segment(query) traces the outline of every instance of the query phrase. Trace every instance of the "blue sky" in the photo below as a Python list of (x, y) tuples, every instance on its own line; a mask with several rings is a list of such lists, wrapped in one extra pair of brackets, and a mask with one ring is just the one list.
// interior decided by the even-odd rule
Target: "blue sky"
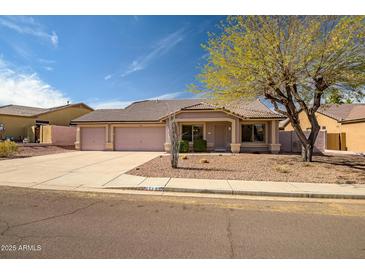
[(0, 104), (16, 104), (45, 107), (50, 107), (64, 104), (68, 100), (72, 102), (84, 102), (96, 108), (113, 108), (122, 107), (133, 101), (152, 98), (168, 99), (173, 98), (190, 98), (192, 94), (186, 91), (186, 85), (192, 83), (197, 72), (199, 64), (203, 64), (206, 54), (200, 45), (207, 40), (207, 31), (217, 31), (217, 24), (225, 16), (31, 16), (16, 16), (12, 17), (0, 16)]

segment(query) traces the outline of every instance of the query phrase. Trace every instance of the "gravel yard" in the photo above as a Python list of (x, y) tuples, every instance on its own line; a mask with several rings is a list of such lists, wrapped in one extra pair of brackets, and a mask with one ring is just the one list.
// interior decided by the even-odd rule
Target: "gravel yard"
[[(135, 175), (153, 177), (167, 177), (190, 178), (213, 179), (251, 180), (260, 181), (282, 181), (316, 183), (335, 183), (346, 184), (365, 183), (365, 156), (314, 156), (314, 162), (310, 163), (303, 163), (299, 155), (282, 155), (260, 154), (250, 154), (246, 153), (237, 155), (224, 154), (220, 155), (187, 155), (187, 159), (183, 160), (180, 156), (178, 169), (172, 169), (170, 165), (170, 160), (169, 156), (164, 156), (158, 157), (128, 172), (128, 174)], [(208, 160), (208, 163), (201, 163), (203, 159)]]
[(5, 160), (9, 159), (22, 158), (36, 156), (37, 156), (60, 153), (69, 152), (75, 151), (74, 146), (63, 147), (59, 146), (51, 146), (53, 145), (48, 146), (44, 146), (38, 145), (40, 146), (18, 146), (18, 150), (15, 155), (12, 156), (7, 158), (0, 157), (0, 160)]

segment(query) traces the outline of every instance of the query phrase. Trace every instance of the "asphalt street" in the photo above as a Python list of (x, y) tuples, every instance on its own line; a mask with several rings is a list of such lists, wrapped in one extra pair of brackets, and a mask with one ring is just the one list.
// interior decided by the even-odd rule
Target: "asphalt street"
[(346, 200), (318, 200), (300, 199), (291, 201), (280, 199), (220, 199), (197, 197), (184, 197), (120, 194), (69, 192), (20, 188), (0, 187), (0, 258), (365, 258), (365, 202)]

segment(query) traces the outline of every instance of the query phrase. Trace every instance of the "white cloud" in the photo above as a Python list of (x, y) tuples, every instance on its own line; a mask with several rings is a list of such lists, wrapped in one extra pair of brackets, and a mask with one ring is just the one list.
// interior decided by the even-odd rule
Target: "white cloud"
[(162, 100), (175, 99), (179, 97), (184, 94), (186, 94), (186, 92), (176, 92), (172, 93), (168, 93), (164, 94), (154, 97), (147, 99), (150, 100)]
[(112, 76), (110, 73), (108, 76), (107, 74), (104, 78), (105, 81), (106, 79), (106, 81), (112, 78)]
[(52, 60), (39, 58), (38, 61), (43, 64), (54, 64), (57, 62), (54, 60)]
[[(89, 103), (90, 107), (91, 106), (95, 109), (109, 109), (124, 108), (132, 103), (137, 101), (141, 101), (142, 100), (138, 100), (132, 101), (134, 100), (129, 101), (119, 100), (108, 100), (108, 101)], [(168, 93), (160, 95), (155, 97), (148, 98), (145, 100), (160, 100), (175, 99), (186, 93), (187, 92), (176, 92), (172, 93)]]
[(145, 55), (141, 56), (136, 59), (129, 65), (128, 69), (121, 74), (122, 78), (137, 71), (145, 69), (154, 59), (163, 55), (167, 53), (184, 39), (184, 29), (182, 28), (175, 32), (168, 35), (162, 39), (153, 47), (152, 51)]
[(37, 107), (43, 107), (47, 108), (67, 104), (65, 103), (71, 100), (61, 92), (43, 81), (36, 73), (27, 73), (21, 72), (17, 69), (12, 67), (0, 58), (0, 105), (14, 104)]
[(53, 45), (51, 46), (57, 47), (58, 43), (58, 38), (57, 33), (53, 31), (49, 34), (45, 29), (45, 27), (36, 21), (33, 17), (23, 16), (8, 16), (4, 17), (0, 17), (0, 25), (8, 28), (17, 32), (21, 34), (25, 34), (33, 36), (47, 41)]

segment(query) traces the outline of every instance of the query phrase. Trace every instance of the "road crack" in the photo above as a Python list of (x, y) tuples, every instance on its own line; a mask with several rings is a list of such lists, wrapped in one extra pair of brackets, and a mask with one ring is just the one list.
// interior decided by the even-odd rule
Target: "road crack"
[(227, 225), (226, 229), (228, 241), (229, 243), (229, 258), (235, 258), (234, 250), (233, 245), (232, 235), (231, 222), (231, 213), (232, 212), (228, 211), (227, 218)]
[[(24, 223), (13, 225), (9, 225), (6, 221), (2, 220), (7, 226), (0, 234), (0, 236), (5, 236), (5, 234), (9, 232), (11, 229), (15, 228), (32, 224), (39, 223), (50, 220), (62, 217), (69, 216), (75, 214), (92, 206), (100, 202), (94, 202), (82, 207), (80, 207), (76, 209), (69, 212), (64, 213), (56, 215), (51, 216), (44, 218)], [(11, 235), (17, 237), (22, 238), (21, 236), (13, 235)]]

